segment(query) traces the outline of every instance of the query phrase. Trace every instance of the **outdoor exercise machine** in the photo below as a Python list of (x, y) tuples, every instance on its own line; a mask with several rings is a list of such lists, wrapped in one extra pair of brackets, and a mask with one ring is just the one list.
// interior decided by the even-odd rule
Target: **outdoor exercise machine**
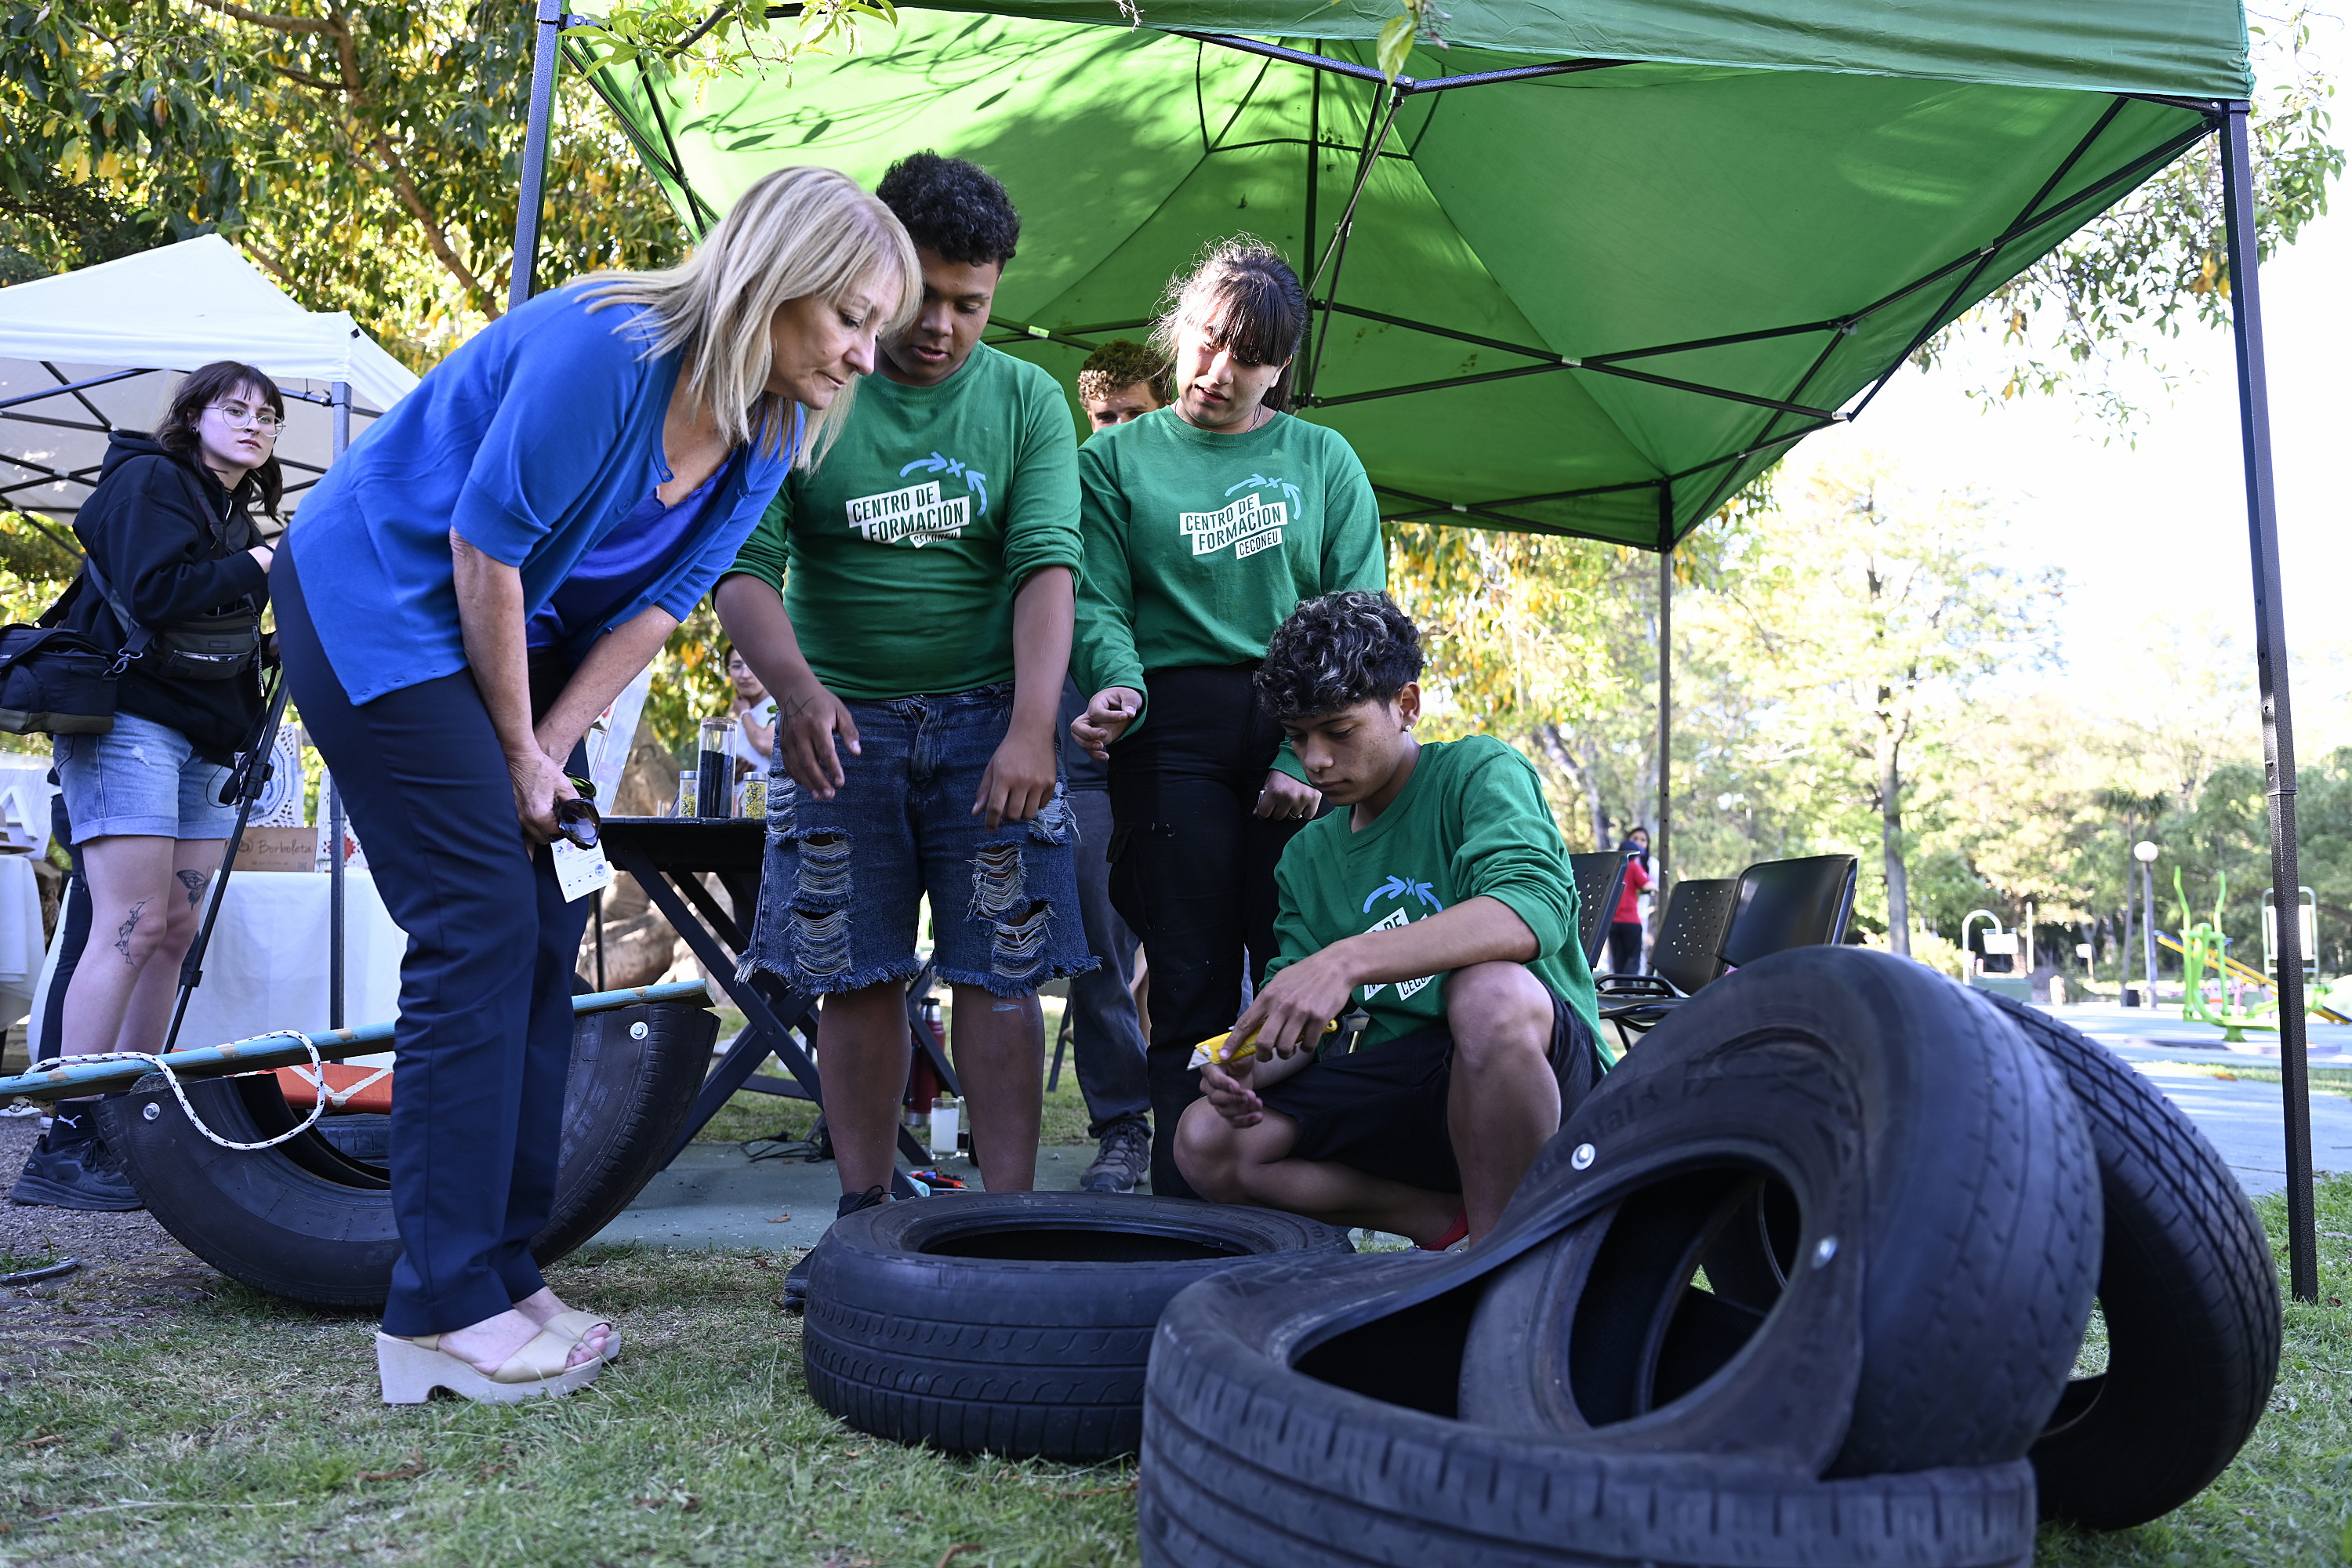
[(1995, 912), (1976, 909), (1964, 917), (1960, 930), (1960, 944), (1964, 952), (1969, 952), (1969, 937), (1974, 922), (1981, 919), (1987, 926), (1969, 962), (1969, 983), (1979, 988), (1996, 992), (2020, 1001), (2031, 1000), (2031, 976), (2022, 973), (1990, 973), (1985, 959), (2002, 956), (2015, 962), (2021, 954), (2021, 932), (2004, 929)]
[[(2212, 917), (2208, 921), (2194, 921), (2184, 889), (2181, 868), (2175, 866), (2175, 891), (2182, 926), (2178, 939), (2156, 932), (2165, 944), (2182, 953), (2184, 969), (2183, 1019), (2221, 1027), (2225, 1043), (2242, 1043), (2247, 1027), (2275, 1030), (2276, 998), (2265, 998), (2248, 1007), (2237, 1004), (2243, 983), (2227, 952), (2230, 942), (2221, 924), (2226, 902), (2227, 874), (2220, 875)], [(2224, 988), (2225, 996), (2220, 1004), (2206, 995), (2205, 985), (2209, 974)]]
[[(1670, 887), (1673, 555), (1677, 543), (1804, 436), (1855, 417), (1933, 335), (2167, 164), (2216, 137), (2235, 346), (2274, 885), (2296, 888), (2295, 779), (2256, 251), (2245, 21), (2240, 0), (2099, 1), (2027, 14), (1990, 0), (1906, 8), (1893, 27), (1881, 0), (1822, 0), (1793, 28), (1783, 6), (1599, 0), (1565, 10), (1454, 0), (1443, 48), (1417, 42), (1393, 78), (1376, 64), (1384, 8), (1299, 3), (1241, 9), (1212, 0), (970, 0), (953, 11), (903, 5), (851, 56), (754, 77), (689, 79), (646, 54), (587, 76), (693, 233), (767, 168), (814, 158), (871, 184), (891, 160), (920, 146), (979, 158), (1022, 202), (1024, 258), (998, 291), (992, 342), (1070, 381), (1084, 353), (1149, 321), (1164, 284), (1212, 237), (1247, 226), (1302, 258), (1314, 329), (1297, 366), (1300, 410), (1350, 439), (1391, 520), (1580, 535), (1659, 553), (1659, 807), (1653, 851)], [(2297, 1297), (2317, 1296), (2300, 932), (2286, 927), (2278, 954), (2291, 1275)], [(513, 277), (518, 300), (531, 290), (557, 60), (600, 65), (558, 0), (541, 0)]]
[[(2231, 940), (2221, 927), (2226, 899), (2227, 874), (2221, 874), (2212, 919), (2193, 922), (2179, 868), (2175, 868), (2176, 892), (2182, 929), (2179, 936), (2156, 931), (2155, 941), (2183, 957), (2185, 987), (2183, 1018), (2222, 1027), (2224, 1043), (2242, 1043), (2245, 1028), (2277, 1030), (2278, 1000), (2273, 994), (2250, 1006), (2238, 1005), (2237, 993), (2251, 986), (2268, 994), (2275, 990), (2271, 977), (2228, 955)], [(2315, 978), (2315, 961), (2306, 963), (2305, 1011), (2335, 1025), (2352, 1022), (2311, 992), (2309, 983)], [(2266, 959), (2273, 973), (2276, 966), (2275, 906), (2269, 889), (2264, 901)], [(2303, 905), (2304, 952), (2315, 951), (2315, 896), (2308, 888), (2301, 890), (2314, 901)], [(2231, 994), (2229, 1005), (2218, 1005), (2205, 995), (2204, 985), (2209, 977), (2227, 987)]]

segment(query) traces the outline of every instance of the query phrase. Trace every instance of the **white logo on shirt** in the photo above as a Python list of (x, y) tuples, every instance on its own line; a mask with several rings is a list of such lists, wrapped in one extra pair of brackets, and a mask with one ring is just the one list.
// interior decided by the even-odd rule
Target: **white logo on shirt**
[[(1401, 900), (1415, 900), (1426, 904), (1433, 910), (1441, 912), (1444, 907), (1428, 883), (1391, 876), (1366, 899), (1363, 912), (1370, 913), (1372, 905), (1384, 898)], [(1401, 928), (1412, 922), (1408, 906), (1392, 910), (1381, 920), (1366, 929), (1367, 932)], [(1399, 1002), (1407, 1000), (1435, 980), (1436, 974), (1396, 983)], [(1367, 1004), (1387, 986), (1385, 983), (1365, 986), (1361, 998)]]
[(1237, 561), (1281, 543), (1283, 526), (1289, 521), (1286, 504), (1279, 501), (1267, 503), (1253, 493), (1213, 512), (1183, 512), (1179, 515), (1180, 531), (1190, 539), (1194, 556), (1208, 555), (1233, 544)]
[(881, 544), (903, 544), (918, 549), (935, 540), (956, 537), (970, 521), (971, 499), (965, 496), (942, 500), (940, 485), (934, 480), (880, 494), (851, 499), (845, 504), (847, 521), (867, 541)]

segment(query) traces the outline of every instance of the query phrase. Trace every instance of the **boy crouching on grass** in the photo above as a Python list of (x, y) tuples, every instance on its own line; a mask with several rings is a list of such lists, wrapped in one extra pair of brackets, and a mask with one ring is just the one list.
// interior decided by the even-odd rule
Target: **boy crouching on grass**
[[(1177, 1164), (1202, 1195), (1403, 1235), (1432, 1250), (1486, 1234), (1543, 1145), (1601, 1076), (1594, 985), (1580, 942), (1567, 851), (1528, 760), (1491, 736), (1423, 744), (1415, 739), (1423, 658), (1417, 629), (1384, 595), (1345, 591), (1301, 604), (1276, 633), (1255, 681), (1260, 700), (1287, 732), (1308, 780), (1335, 808), (1296, 836), (1276, 867), (1278, 957), (1230, 1039), (1257, 1038), (1256, 1056), (1202, 1068), (1203, 1100), (1187, 1110), (1177, 1133)], [(1324, 1026), (1358, 1006), (1370, 1017), (1349, 1055)]]

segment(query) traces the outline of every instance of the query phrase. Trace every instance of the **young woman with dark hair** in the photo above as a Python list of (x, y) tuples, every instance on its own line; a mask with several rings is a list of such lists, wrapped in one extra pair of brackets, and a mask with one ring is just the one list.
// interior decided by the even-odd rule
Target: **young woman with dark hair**
[[(235, 753), (254, 743), (261, 717), (258, 616), (268, 598), (271, 552), (247, 512), (254, 500), (274, 512), (283, 489), (274, 447), (285, 406), (271, 377), (248, 364), (218, 361), (184, 378), (152, 436), (115, 432), (93, 491), (74, 523), (88, 562), (66, 604), (63, 623), (104, 646), (135, 650), (119, 679), (115, 726), (107, 734), (55, 736), (57, 771), (97, 934), (106, 945), (75, 968), (61, 1014), (64, 1055), (160, 1049), (176, 987), (178, 967), (196, 931), (199, 902), (236, 816), (218, 798)], [(79, 1103), (62, 1104), (10, 1194), (16, 1201), (85, 1209), (135, 1210), (141, 1202)], [(236, 650), (226, 658), (192, 657), (173, 646), (172, 633), (193, 629)]]
[(1639, 905), (1641, 898), (1652, 889), (1654, 879), (1649, 868), (1649, 836), (1646, 829), (1636, 826), (1618, 846), (1619, 852), (1631, 857), (1616, 908), (1612, 910), (1609, 932), (1610, 973), (1624, 975), (1640, 974), (1643, 970), (1644, 931)]
[(1086, 556), (1073, 659), (1090, 702), (1069, 730), (1095, 756), (1108, 756), (1114, 815), (1112, 899), (1149, 954), (1154, 1194), (1191, 1195), (1171, 1153), (1177, 1118), (1200, 1091), (1187, 1060), (1195, 1044), (1229, 1027), (1242, 999), (1245, 950), (1258, 970), (1274, 955), (1275, 866), (1289, 838), (1322, 805), (1252, 691), (1252, 676), (1274, 632), (1302, 600), (1337, 590), (1384, 586), (1384, 555), (1377, 504), (1361, 464), (1342, 437), (1285, 413), (1307, 306), (1296, 273), (1270, 246), (1243, 236), (1214, 245), (1193, 272), (1174, 281), (1153, 340), (1171, 361), (1174, 404), (1095, 434), (1078, 454)]

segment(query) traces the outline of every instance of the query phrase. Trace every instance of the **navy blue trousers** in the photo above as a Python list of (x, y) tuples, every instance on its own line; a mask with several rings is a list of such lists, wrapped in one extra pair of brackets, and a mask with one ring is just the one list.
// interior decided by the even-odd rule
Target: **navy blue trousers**
[(281, 549), (270, 577), (286, 678), (307, 732), (333, 773), (386, 910), (410, 939), (402, 971), (391, 1144), (391, 1196), (404, 1250), (394, 1268), (383, 1322), (387, 1333), (418, 1335), (453, 1331), (500, 1313), (544, 1284), (528, 1247), (551, 1211), (572, 1032), (572, 976), (592, 900), (564, 903), (546, 849), (530, 850), (520, 831), (503, 753), (470, 672), (424, 681), (354, 707), (326, 658), (301, 591), (291, 551)]

